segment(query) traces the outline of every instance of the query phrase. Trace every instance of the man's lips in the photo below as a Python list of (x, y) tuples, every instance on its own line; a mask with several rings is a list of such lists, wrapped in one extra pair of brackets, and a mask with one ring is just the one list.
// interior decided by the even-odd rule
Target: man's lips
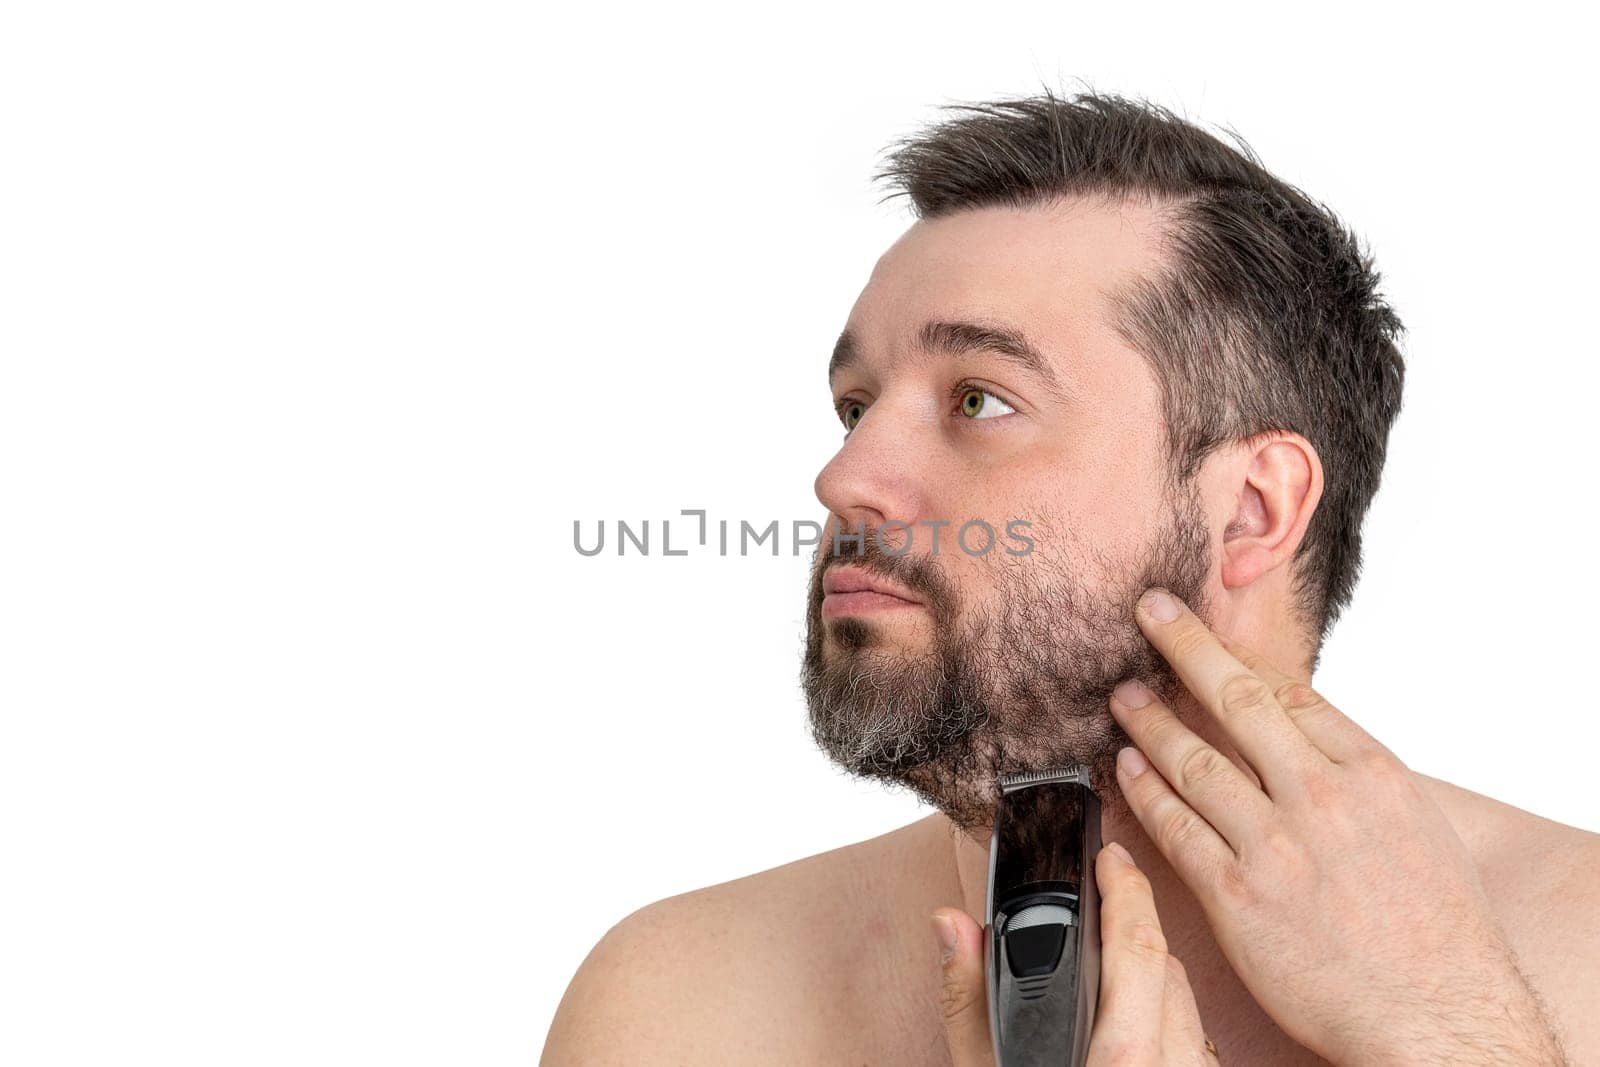
[(923, 602), (902, 587), (856, 567), (841, 566), (832, 568), (824, 573), (822, 614), (827, 617), (880, 610), (924, 607)]

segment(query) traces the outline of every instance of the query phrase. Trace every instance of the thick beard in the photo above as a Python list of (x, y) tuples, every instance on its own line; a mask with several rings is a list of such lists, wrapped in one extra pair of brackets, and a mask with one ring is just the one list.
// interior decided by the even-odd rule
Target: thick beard
[[(1130, 740), (1108, 711), (1109, 693), (1122, 680), (1138, 677), (1170, 704), (1182, 687), (1174, 672), (1143, 635), (1134, 618), (1135, 603), (1146, 588), (1158, 584), (1177, 594), (1202, 618), (1210, 617), (1205, 595), (1212, 543), (1193, 492), (1172, 507), (1172, 518), (1116, 589), (1092, 593), (1060, 563), (1047, 563), (1038, 555), (1008, 558), (998, 563), (1001, 610), (983, 615), (962, 611), (955, 590), (940, 569), (926, 557), (884, 553), (873, 531), (837, 555), (826, 537), (813, 567), (802, 677), (812, 737), (832, 761), (854, 775), (903, 786), (945, 814), (961, 831), (978, 838), (990, 827), (1002, 775), (1080, 764), (1088, 766), (1098, 794), (1108, 809), (1124, 806), (1114, 782), (1115, 753)], [(933, 616), (934, 648), (911, 657), (884, 646), (882, 631), (869, 621), (848, 617), (832, 622), (833, 655), (825, 655), (821, 578), (830, 563), (845, 561), (895, 581), (925, 597)]]

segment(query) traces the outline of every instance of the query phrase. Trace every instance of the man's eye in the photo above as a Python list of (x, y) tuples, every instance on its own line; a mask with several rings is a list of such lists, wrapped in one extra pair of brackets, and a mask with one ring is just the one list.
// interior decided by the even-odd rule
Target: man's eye
[(865, 413), (866, 405), (857, 401), (850, 401), (840, 407), (840, 417), (847, 431), (853, 430)]
[(970, 418), (990, 418), (1012, 413), (1016, 410), (992, 393), (978, 388), (969, 388), (963, 392), (960, 398), (961, 413)]

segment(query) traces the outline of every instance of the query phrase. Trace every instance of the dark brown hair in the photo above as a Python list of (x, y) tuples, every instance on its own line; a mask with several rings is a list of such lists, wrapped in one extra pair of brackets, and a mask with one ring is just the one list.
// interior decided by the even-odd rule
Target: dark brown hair
[(1313, 669), (1328, 631), (1350, 598), (1360, 572), (1362, 519), (1379, 485), (1390, 429), (1400, 409), (1405, 365), (1397, 347), (1403, 324), (1381, 295), (1371, 257), (1332, 211), (1268, 172), (1247, 144), (1230, 130), (1235, 148), (1163, 107), (1093, 90), (1061, 98), (1046, 88), (1041, 96), (944, 106), (957, 114), (894, 143), (874, 179), (892, 183), (884, 201), (904, 194), (921, 220), (987, 206), (1030, 207), (1073, 195), (1133, 197), (1156, 204), (1166, 219), (1164, 267), (1115, 294), (1119, 331), (1150, 362), (1162, 390), (1169, 456), (1179, 484), (1190, 479), (1212, 449), (1275, 429), (1300, 433), (1314, 446), (1324, 468), (1324, 493), (1295, 556), (1294, 609), (1313, 640)]

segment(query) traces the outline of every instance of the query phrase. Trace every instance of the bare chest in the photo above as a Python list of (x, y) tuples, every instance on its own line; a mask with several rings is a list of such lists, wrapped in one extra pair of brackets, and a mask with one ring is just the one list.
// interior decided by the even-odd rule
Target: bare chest
[[(820, 1017), (815, 1005), (789, 1004), (789, 1032), (807, 1031), (806, 1056), (793, 1062), (923, 1067), (953, 1063), (945, 1043), (939, 999), (940, 985), (922, 974), (903, 974), (899, 993), (857, 981), (846, 982), (840, 996)], [(1287, 1037), (1251, 1003), (1244, 1011), (1215, 1013), (1206, 1021), (1207, 1033), (1223, 1052), (1223, 1063), (1268, 1064), (1296, 1067), (1326, 1063)]]

